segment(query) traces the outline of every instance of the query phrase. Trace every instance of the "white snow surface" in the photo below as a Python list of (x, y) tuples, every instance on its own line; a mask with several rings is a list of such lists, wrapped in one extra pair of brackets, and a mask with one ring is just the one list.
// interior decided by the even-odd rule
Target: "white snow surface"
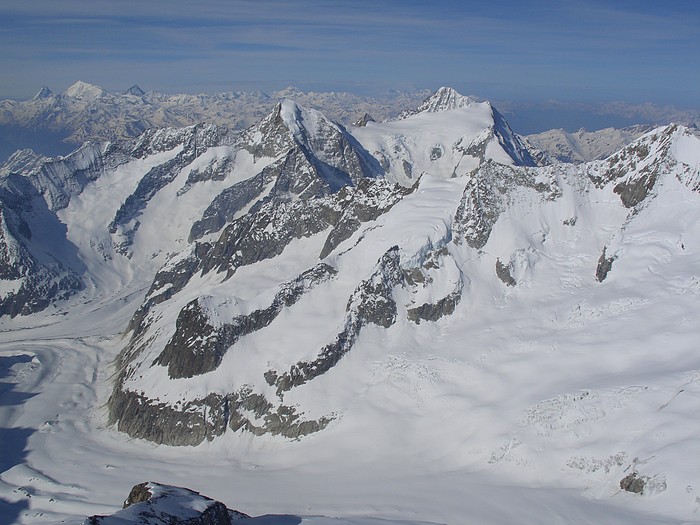
[(64, 90), (62, 94), (67, 97), (76, 98), (82, 100), (93, 101), (106, 94), (105, 90), (97, 86), (81, 81), (77, 81), (65, 90)]
[(411, 185), (423, 174), (439, 177), (463, 176), (477, 168), (481, 161), (479, 157), (466, 151), (470, 146), (477, 147), (483, 143), (486, 149), (484, 157), (509, 166), (514, 163), (491, 132), (494, 125), (493, 108), (489, 102), (476, 102), (469, 99), (469, 103), (447, 111), (426, 111), (409, 116), (404, 119), (380, 123), (368, 122), (366, 126), (351, 129), (353, 136), (373, 155), (388, 166), (387, 179), (406, 185)]
[[(190, 488), (255, 517), (250, 523), (369, 524), (679, 524), (700, 522), (700, 353), (697, 346), (700, 311), (700, 194), (693, 190), (700, 162), (700, 141), (681, 129), (673, 132), (672, 157), (649, 199), (633, 212), (623, 207), (611, 184), (597, 188), (572, 165), (532, 170), (539, 179), (557, 182), (563, 195), (550, 201), (526, 187), (513, 192), (486, 245), (480, 250), (453, 243), (452, 217), (476, 164), (469, 155), (456, 162), (455, 142), (476, 140), (488, 125), (490, 106), (477, 103), (445, 113), (421, 114), (352, 131), (371, 153), (405, 150), (413, 162), (414, 175), (425, 173), (417, 189), (383, 216), (365, 225), (325, 259), (339, 271), (333, 281), (319, 285), (276, 319), (270, 328), (242, 338), (216, 371), (189, 379), (168, 380), (164, 367), (147, 367), (133, 385), (166, 400), (186, 399), (250, 383), (263, 390), (262, 372), (272, 367), (283, 370), (301, 358), (310, 358), (339, 331), (347, 299), (359, 281), (370, 277), (383, 253), (397, 243), (404, 267), (417, 267), (436, 247), (448, 250), (438, 261), (446, 271), (430, 271), (434, 286), (396, 292), (400, 320), (388, 329), (365, 327), (355, 347), (329, 372), (286, 394), (285, 403), (300, 406), (306, 417), (335, 416), (328, 428), (297, 440), (232, 431), (196, 447), (169, 447), (131, 438), (106, 425), (106, 406), (115, 372), (113, 360), (127, 342), (123, 332), (166, 252), (185, 248), (185, 226), (229, 180), (196, 187), (183, 195), (192, 216), (165, 223), (183, 179), (158, 193), (145, 212), (133, 261), (114, 255), (104, 267), (100, 231), (138, 179), (152, 159), (130, 163), (90, 185), (60, 213), (97, 284), (70, 303), (28, 317), (0, 320), (0, 522), (10, 524), (81, 523), (86, 515), (115, 513), (133, 485), (146, 480)], [(208, 308), (229, 316), (266, 305), (280, 284), (314, 265), (326, 237), (323, 233), (291, 243), (280, 257), (239, 269), (228, 282), (216, 275), (197, 276), (179, 295), (155, 309), (160, 317), (152, 347), (155, 356), (170, 337), (179, 308), (203, 294)], [(463, 282), (462, 300), (454, 313), (435, 322), (410, 323), (405, 316), (406, 308), (447, 295)], [(620, 491), (619, 480), (634, 470), (650, 479), (644, 495)], [(604, 282), (595, 281), (596, 264), (605, 246), (617, 257)], [(495, 274), (496, 259), (511, 264), (517, 286), (507, 287)], [(491, 159), (512, 165), (494, 146), (488, 152)], [(442, 165), (459, 166), (456, 179), (440, 170)], [(606, 167), (600, 162), (583, 168), (594, 175)], [(442, 145), (444, 155), (431, 161), (430, 151)], [(454, 126), (454, 119), (464, 116), (468, 128)], [(408, 182), (405, 173), (391, 172), (397, 181)]]

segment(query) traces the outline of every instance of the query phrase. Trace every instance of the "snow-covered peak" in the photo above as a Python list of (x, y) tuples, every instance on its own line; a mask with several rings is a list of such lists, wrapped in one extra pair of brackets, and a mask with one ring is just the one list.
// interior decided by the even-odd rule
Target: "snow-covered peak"
[[(248, 129), (243, 135), (242, 141), (245, 148), (249, 150), (253, 149), (255, 157), (275, 157), (282, 153), (286, 153), (296, 143), (317, 154), (322, 150), (326, 149), (323, 144), (330, 140), (343, 136), (349, 137), (348, 133), (340, 126), (325, 116), (322, 112), (305, 107), (290, 99), (285, 99), (275, 105), (270, 113), (256, 125)], [(322, 153), (320, 158), (325, 158)]]
[(326, 134), (330, 131), (340, 132), (340, 127), (329, 119), (322, 113), (316, 110), (304, 107), (289, 99), (285, 99), (280, 104), (280, 116), (285, 125), (293, 135), (296, 140), (306, 145), (310, 137), (315, 137)]
[(33, 98), (33, 100), (39, 100), (46, 99), (52, 96), (53, 92), (46, 86), (42, 86), (42, 87)]
[(125, 94), (130, 95), (139, 96), (144, 96), (145, 92), (136, 84), (135, 84), (130, 87), (130, 88), (126, 90)]
[(273, 97), (279, 99), (295, 99), (300, 98), (304, 93), (297, 88), (293, 86), (287, 86), (287, 87), (273, 94)]
[(363, 116), (356, 120), (353, 124), (356, 127), (363, 127), (367, 125), (367, 123), (371, 122), (375, 122), (375, 120), (369, 113), (365, 113)]
[(463, 96), (448, 88), (442, 88), (434, 96), (427, 99), (418, 111), (404, 113), (398, 120), (372, 124), (371, 126), (350, 128), (354, 137), (385, 166), (388, 179), (409, 187), (423, 174), (447, 178), (471, 174), (481, 163), (490, 160), (501, 164), (535, 166), (537, 162), (526, 145), (489, 102), (480, 102), (472, 98)]
[(462, 95), (452, 88), (448, 87), (441, 87), (432, 95), (426, 99), (416, 111), (417, 113), (426, 112), (436, 112), (464, 108), (472, 105), (477, 102), (474, 98)]
[(100, 87), (82, 81), (78, 81), (63, 92), (63, 95), (71, 98), (75, 98), (85, 100), (95, 100), (106, 94), (106, 91)]

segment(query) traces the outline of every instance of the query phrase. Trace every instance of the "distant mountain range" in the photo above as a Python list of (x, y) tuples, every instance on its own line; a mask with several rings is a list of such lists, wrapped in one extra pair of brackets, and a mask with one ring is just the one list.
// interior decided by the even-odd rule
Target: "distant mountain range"
[(566, 163), (580, 163), (595, 160), (604, 159), (618, 150), (622, 149), (633, 141), (652, 130), (654, 126), (648, 125), (639, 125), (619, 129), (609, 128), (591, 132), (581, 129), (576, 132), (571, 133), (561, 129), (554, 129), (540, 133), (528, 135), (527, 140), (535, 147), (545, 152), (553, 160)]
[(29, 147), (46, 155), (67, 154), (87, 140), (106, 141), (134, 138), (147, 129), (169, 127), (181, 127), (204, 122), (228, 127), (233, 130), (245, 129), (265, 116), (276, 103), (287, 98), (296, 100), (301, 104), (321, 110), (335, 120), (349, 125), (367, 112), (379, 121), (395, 116), (406, 107), (415, 107), (431, 93), (427, 90), (411, 92), (391, 92), (381, 98), (373, 98), (338, 92), (316, 93), (305, 93), (291, 87), (269, 94), (258, 92), (230, 92), (215, 94), (185, 94), (169, 95), (152, 91), (144, 92), (137, 84), (121, 93), (111, 93), (98, 86), (79, 81), (57, 95), (47, 87), (42, 87), (33, 99), (25, 101), (6, 100), (0, 101), (0, 159), (6, 158), (15, 150)]
[[(344, 92), (303, 92), (293, 86), (268, 94), (261, 92), (229, 92), (214, 94), (185, 94), (169, 95), (153, 91), (147, 93), (136, 84), (121, 93), (112, 93), (98, 86), (79, 81), (56, 95), (45, 85), (31, 100), (0, 100), (0, 161), (5, 160), (16, 150), (28, 148), (45, 155), (65, 155), (87, 140), (106, 141), (134, 138), (147, 129), (186, 126), (202, 123), (210, 123), (236, 130), (243, 130), (264, 117), (276, 103), (291, 98), (304, 106), (320, 110), (330, 118), (346, 125), (357, 122), (365, 116), (380, 122), (416, 108), (432, 93), (428, 90), (403, 92), (391, 91), (380, 97), (367, 97)], [(571, 134), (583, 127), (591, 131), (606, 128), (626, 128), (637, 125), (653, 126), (674, 123), (697, 127), (700, 123), (700, 113), (649, 104), (637, 105), (618, 103), (591, 105), (550, 102), (539, 104), (520, 104), (504, 102), (498, 105), (519, 134), (539, 133), (552, 129), (567, 129), (570, 134), (565, 137), (535, 137), (535, 144), (555, 158), (585, 160), (603, 158), (623, 145), (619, 138), (639, 135), (629, 130), (615, 137), (605, 131), (598, 139), (588, 135), (584, 142), (595, 142), (596, 146), (591, 152)], [(562, 151), (563, 143), (571, 143), (571, 151)], [(609, 147), (602, 147), (609, 139)], [(592, 158), (586, 152), (595, 154)]]

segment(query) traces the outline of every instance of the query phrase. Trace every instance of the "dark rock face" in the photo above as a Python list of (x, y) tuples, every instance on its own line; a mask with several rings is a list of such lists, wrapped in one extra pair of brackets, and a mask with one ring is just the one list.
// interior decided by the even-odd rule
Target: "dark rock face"
[(463, 241), (472, 248), (480, 249), (484, 247), (488, 241), (493, 227), (500, 215), (505, 209), (509, 198), (517, 191), (528, 190), (537, 192), (546, 200), (553, 200), (561, 195), (561, 189), (553, 176), (545, 183), (535, 179), (535, 171), (526, 167), (510, 166), (504, 166), (487, 160), (471, 176), (454, 217), (455, 241), (459, 243)]
[[(317, 420), (303, 420), (294, 407), (281, 404), (276, 408), (261, 394), (257, 394), (247, 389), (243, 389), (233, 396), (234, 400), (233, 409), (229, 425), (232, 431), (243, 429), (255, 435), (262, 435), (268, 433), (294, 439), (322, 430), (332, 421), (332, 417), (323, 417)], [(255, 416), (256, 422), (251, 421), (245, 414), (252, 412)]]
[[(127, 256), (135, 234), (140, 224), (137, 218), (155, 194), (173, 181), (179, 174), (181, 169), (193, 161), (208, 148), (220, 144), (226, 132), (213, 126), (204, 126), (196, 125), (170, 137), (165, 141), (166, 145), (157, 145), (161, 147), (173, 146), (170, 150), (182, 144), (182, 150), (170, 160), (156, 166), (147, 172), (139, 182), (134, 192), (128, 196), (122, 205), (117, 211), (114, 218), (109, 226), (109, 231), (112, 235), (119, 232), (121, 239), (117, 244), (118, 250)], [(132, 155), (137, 158), (141, 154), (152, 154), (149, 143), (143, 143), (144, 152), (140, 152), (141, 145), (137, 145), (132, 151)]]
[(649, 495), (658, 494), (665, 491), (667, 488), (667, 484), (665, 476), (657, 474), (653, 476), (643, 475), (634, 470), (620, 481), (620, 488), (626, 491), (642, 495)]
[(193, 126), (178, 128), (163, 128), (159, 129), (153, 128), (147, 130), (134, 139), (116, 143), (118, 147), (127, 151), (130, 157), (143, 159), (154, 154), (169, 151), (181, 146), (185, 150), (189, 150), (189, 154), (196, 157), (203, 153), (210, 147), (226, 144), (232, 142), (231, 134), (227, 128), (209, 124), (197, 124)]
[(277, 203), (269, 202), (262, 205), (254, 212), (248, 213), (225, 228), (219, 240), (212, 246), (202, 264), (203, 273), (215, 270), (219, 272), (225, 271), (232, 275), (237, 267), (248, 265), (280, 255), (284, 249), (292, 240), (311, 236), (328, 228), (339, 219), (340, 211), (328, 201), (316, 199), (307, 203), (303, 201)]
[(193, 224), (189, 236), (190, 242), (196, 240), (209, 233), (220, 231), (226, 224), (234, 219), (236, 214), (256, 198), (261, 195), (264, 189), (268, 167), (259, 174), (249, 179), (237, 183), (221, 192), (206, 209), (201, 219)]
[(356, 189), (346, 188), (338, 194), (337, 199), (343, 206), (343, 211), (326, 240), (319, 257), (323, 259), (331, 253), (344, 241), (350, 238), (364, 223), (372, 221), (388, 211), (403, 198), (413, 192), (415, 187), (404, 187), (397, 185), (389, 185), (381, 181), (372, 181), (364, 179), (358, 183)]
[[(469, 143), (465, 143), (464, 139), (462, 139), (456, 144), (454, 149), (460, 152), (464, 155), (473, 157), (479, 160), (480, 163), (484, 162), (486, 155), (486, 150), (493, 137), (491, 133), (478, 141), (473, 141)], [(454, 172), (452, 176), (455, 176)]]
[(220, 181), (225, 179), (232, 170), (235, 160), (235, 156), (227, 156), (220, 158), (218, 157), (212, 160), (202, 168), (199, 168), (191, 170), (185, 184), (177, 193), (178, 196), (185, 194), (191, 187), (200, 182), (213, 181)]
[(149, 310), (154, 306), (170, 298), (184, 287), (196, 272), (223, 271), (233, 273), (237, 267), (244, 266), (279, 255), (292, 240), (313, 235), (326, 229), (331, 228), (319, 258), (323, 259), (360, 228), (362, 224), (376, 219), (415, 189), (396, 186), (379, 179), (363, 179), (354, 187), (346, 187), (337, 193), (323, 198), (309, 201), (281, 202), (268, 201), (235, 221), (225, 228), (217, 242), (213, 244), (196, 243), (189, 253), (166, 265), (158, 271), (144, 303), (132, 318), (129, 327), (137, 335), (141, 332), (140, 328)]
[(649, 478), (645, 476), (640, 476), (637, 472), (633, 472), (623, 478), (620, 482), (620, 488), (623, 490), (634, 493), (643, 494), (645, 486)]
[(148, 483), (144, 482), (133, 487), (132, 488), (126, 500), (124, 501), (123, 508), (126, 508), (134, 504), (140, 503), (149, 500), (152, 496), (151, 492), (148, 489)]
[(487, 242), (494, 224), (504, 208), (499, 194), (488, 176), (481, 176), (477, 172), (465, 188), (461, 201), (455, 215), (455, 230), (457, 239), (463, 239), (469, 247), (481, 249)]
[(372, 116), (367, 113), (365, 113), (365, 114), (354, 122), (353, 125), (357, 127), (364, 127), (370, 122), (375, 122), (375, 120)]
[(169, 299), (186, 285), (200, 266), (202, 257), (206, 254), (209, 245), (195, 244), (190, 251), (185, 253), (179, 258), (164, 265), (157, 273), (143, 303), (135, 313), (129, 323), (126, 331), (133, 331), (135, 337), (144, 331), (144, 322), (149, 310), (154, 306)]
[[(335, 141), (329, 139), (315, 146), (324, 148), (324, 154), (333, 156), (334, 164), (329, 164), (303, 144), (295, 140), (289, 143), (290, 149), (278, 160), (264, 168), (258, 175), (229, 187), (220, 194), (205, 211), (202, 218), (193, 225), (190, 234), (190, 240), (198, 239), (204, 235), (221, 230), (223, 226), (234, 219), (238, 212), (261, 196), (266, 188), (270, 189), (264, 200), (258, 201), (257, 206), (273, 205), (293, 200), (307, 201), (331, 195), (346, 187), (360, 184), (368, 178), (377, 178), (381, 173), (381, 168), (367, 160), (369, 156), (350, 136), (333, 129)], [(278, 124), (284, 128), (275, 132), (277, 136), (286, 137), (289, 133), (283, 122)], [(277, 146), (264, 147), (263, 151), (277, 151), (278, 144), (269, 137), (267, 142), (271, 142)], [(289, 141), (278, 138), (285, 145)]]
[(438, 144), (431, 148), (430, 155), (430, 160), (434, 161), (439, 159), (443, 156), (444, 152), (444, 149), (442, 145)]
[(192, 301), (180, 312), (176, 324), (176, 332), (154, 363), (167, 366), (170, 378), (180, 378), (191, 377), (211, 371), (217, 368), (226, 352), (239, 338), (269, 326), (284, 308), (294, 305), (306, 291), (335, 275), (337, 271), (327, 264), (321, 263), (315, 267), (303, 273), (293, 281), (283, 284), (269, 307), (255, 311), (248, 315), (235, 317), (231, 322), (215, 327), (210, 324), (207, 316), (197, 300)]
[(515, 287), (517, 283), (513, 277), (512, 277), (510, 265), (503, 264), (499, 259), (497, 259), (495, 269), (496, 267), (496, 274), (501, 281), (508, 286)]
[[(77, 254), (77, 248), (66, 239), (66, 229), (28, 178), (13, 173), (0, 180), (0, 279), (15, 284), (0, 297), (0, 315), (26, 315), (40, 311), (60, 300), (67, 299), (85, 287), (81, 276), (85, 269)], [(50, 249), (37, 242), (32, 230), (37, 227), (53, 239)]]
[(409, 319), (419, 325), (421, 320), (435, 322), (443, 317), (453, 314), (462, 297), (462, 286), (460, 281), (460, 286), (445, 297), (441, 299), (436, 303), (425, 303), (418, 307), (408, 309), (407, 314)]
[[(210, 441), (225, 432), (229, 416), (229, 398), (216, 394), (210, 394), (204, 398), (180, 404), (176, 407), (147, 398), (135, 392), (116, 387), (109, 401), (109, 424), (117, 424), (118, 429), (134, 437), (147, 439), (156, 443), (177, 446), (195, 446), (206, 440)], [(121, 376), (119, 383), (124, 380)]]
[(214, 500), (189, 489), (149, 482), (145, 482), (134, 486), (124, 503), (123, 509), (107, 516), (93, 515), (84, 521), (84, 525), (231, 525), (235, 521), (251, 517), (236, 510), (229, 509), (222, 503)]
[(469, 247), (481, 249), (487, 242), (493, 227), (504, 207), (502, 200), (502, 194), (488, 171), (480, 171), (474, 175), (465, 189), (454, 219), (456, 236), (458, 240), (463, 239)]
[(493, 107), (492, 112), (495, 126), (492, 132), (500, 144), (510, 157), (519, 165), (533, 167), (539, 165), (537, 160), (533, 156), (525, 143), (523, 143), (519, 136), (515, 134), (503, 116)]
[[(255, 160), (265, 157), (276, 157), (292, 149), (294, 144), (291, 136), (282, 116), (282, 105), (278, 102), (271, 112), (256, 125), (246, 130), (241, 137), (241, 144), (243, 148), (253, 155)], [(262, 136), (263, 140), (258, 139)]]
[(373, 275), (358, 286), (347, 303), (344, 328), (334, 341), (323, 348), (316, 359), (310, 362), (299, 362), (292, 366), (290, 370), (280, 375), (272, 371), (265, 375), (270, 384), (276, 386), (278, 394), (305, 383), (326, 372), (336, 365), (345, 354), (350, 351), (363, 327), (370, 323), (387, 328), (395, 323), (397, 315), (397, 306), (392, 293), (395, 286), (404, 283), (404, 273), (400, 267), (399, 248), (395, 246), (384, 254), (377, 264), (378, 268)]
[[(427, 302), (415, 307), (407, 307), (407, 319), (419, 325), (423, 321), (436, 322), (442, 318), (453, 314), (462, 297), (464, 285), (464, 278), (460, 275), (453, 291), (432, 304)], [(445, 259), (454, 261), (447, 247), (443, 246), (439, 248), (435, 248), (428, 252), (420, 266), (403, 270), (405, 282), (408, 289), (429, 285), (432, 281), (429, 271), (443, 269)]]
[[(625, 207), (635, 209), (644, 202), (653, 190), (660, 176), (672, 167), (669, 163), (673, 156), (669, 154), (673, 136), (678, 130), (678, 126), (668, 126), (658, 134), (650, 136), (634, 143), (607, 159), (605, 168), (601, 174), (590, 177), (596, 186), (601, 187), (609, 183), (617, 182), (612, 190), (620, 196), (621, 201)], [(649, 162), (652, 145), (657, 150), (654, 156), (665, 160), (661, 161)]]
[[(276, 406), (262, 395), (245, 388), (225, 396), (210, 393), (206, 398), (178, 404), (174, 406), (147, 398), (135, 392), (116, 387), (109, 401), (109, 424), (116, 424), (118, 429), (134, 437), (147, 439), (156, 443), (174, 446), (194, 446), (222, 435), (228, 427), (234, 432), (242, 429), (257, 435), (269, 434), (295, 439), (323, 429), (332, 421), (332, 417), (323, 417), (317, 420), (303, 419), (294, 407), (282, 404)], [(252, 412), (255, 417), (253, 422), (249, 415)]]
[(168, 374), (170, 378), (180, 378), (191, 377), (205, 373), (215, 369), (220, 362), (227, 347), (224, 337), (217, 337), (218, 333), (225, 337), (225, 330), (219, 330), (210, 324), (208, 317), (201, 307), (198, 300), (193, 300), (182, 309), (178, 316), (175, 333), (154, 363), (159, 365), (168, 366)]
[(358, 229), (363, 222), (373, 220), (385, 213), (412, 189), (403, 189), (380, 180), (364, 180), (356, 187), (348, 187), (325, 198), (308, 200), (284, 201), (269, 200), (227, 226), (202, 263), (202, 269), (205, 273), (214, 269), (233, 273), (237, 267), (247, 265), (279, 255), (292, 240), (311, 236), (329, 228), (333, 228), (321, 253), (322, 259)]
[[(123, 387), (130, 374), (128, 364), (139, 355), (144, 343), (138, 335), (120, 356), (117, 363), (121, 370), (113, 393), (108, 402), (110, 424), (117, 424), (117, 428), (132, 436), (170, 445), (195, 445), (223, 434), (229, 426), (233, 431), (244, 429), (258, 435), (270, 433), (295, 439), (325, 427), (332, 419), (304, 420), (294, 407), (282, 405), (275, 406), (262, 395), (245, 388), (227, 395), (211, 394), (204, 398), (174, 405), (158, 402)], [(198, 300), (191, 301), (179, 314), (175, 333), (153, 365), (167, 366), (170, 378), (187, 378), (206, 373), (217, 368), (226, 352), (243, 336), (268, 326), (284, 308), (292, 306), (310, 289), (334, 276), (337, 270), (324, 263), (320, 263), (293, 280), (281, 285), (270, 306), (236, 318), (227, 323), (213, 325)], [(251, 412), (255, 414), (257, 422), (253, 422), (245, 414)]]
[(616, 185), (613, 190), (617, 195), (618, 193), (623, 204), (626, 208), (632, 208), (636, 206), (644, 200), (655, 185), (657, 177), (655, 173), (647, 173), (636, 179), (623, 182)]
[(35, 189), (44, 199), (50, 210), (57, 211), (66, 207), (72, 196), (80, 194), (88, 183), (97, 179), (104, 171), (106, 162), (118, 162), (116, 157), (105, 159), (102, 150), (102, 146), (94, 144), (88, 142), (66, 157), (50, 158), (41, 157), (28, 150), (19, 155), (14, 155), (3, 167), (3, 171), (7, 173), (16, 173), (24, 175)]
[[(300, 182), (299, 187), (306, 186), (302, 182), (306, 175), (313, 175), (313, 183), (322, 182), (333, 192), (348, 184), (355, 184), (362, 178), (379, 176), (384, 172), (377, 162), (342, 126), (329, 120), (319, 113), (312, 110), (305, 110), (291, 101), (287, 101), (276, 105), (271, 114), (242, 135), (240, 143), (242, 147), (251, 153), (255, 159), (263, 157), (276, 157), (293, 152), (298, 166), (296, 170), (287, 170)], [(298, 168), (307, 163), (313, 173)]]
[(400, 266), (399, 246), (394, 246), (379, 259), (377, 271), (368, 279), (362, 282), (349, 299), (346, 309), (350, 325), (358, 327), (355, 329), (359, 334), (359, 329), (370, 323), (387, 328), (395, 323), (397, 315), (397, 306), (393, 296), (393, 287), (404, 283), (404, 274)]
[(603, 282), (612, 268), (613, 263), (615, 259), (615, 256), (608, 257), (606, 254), (606, 248), (604, 248), (603, 252), (599, 258), (596, 270), (596, 280), (599, 282)]

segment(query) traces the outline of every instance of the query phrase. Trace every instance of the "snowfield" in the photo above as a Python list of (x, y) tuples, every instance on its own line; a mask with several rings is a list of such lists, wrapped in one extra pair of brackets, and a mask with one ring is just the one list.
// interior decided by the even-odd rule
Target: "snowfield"
[[(246, 180), (268, 165), (238, 152), (233, 173), (224, 181), (205, 181), (178, 195), (192, 170), (232, 151), (212, 148), (188, 166), (145, 207), (129, 259), (113, 250), (105, 227), (145, 170), (177, 153), (175, 149), (123, 165), (90, 184), (59, 212), (94, 281), (85, 291), (33, 315), (0, 318), (0, 523), (79, 524), (88, 516), (116, 512), (134, 484), (150, 481), (192, 489), (249, 515), (251, 524), (368, 525), (687, 524), (700, 522), (700, 358), (698, 331), (700, 308), (700, 139), (678, 127), (656, 129), (615, 159), (574, 166), (519, 167), (508, 153), (506, 129), (489, 135), (490, 104), (471, 102), (471, 107), (442, 108), (432, 120), (430, 112), (350, 131), (370, 155), (386, 155), (389, 179), (417, 186), (386, 212), (363, 223), (322, 260), (337, 272), (281, 311), (265, 328), (241, 336), (214, 370), (191, 377), (172, 378), (166, 367), (152, 364), (173, 335), (179, 313), (194, 299), (217, 327), (268, 306), (284, 284), (317, 264), (329, 230), (292, 240), (280, 255), (238, 267), (232, 274), (199, 272), (168, 300), (152, 306), (147, 345), (132, 365), (125, 387), (172, 405), (248, 387), (272, 400), (281, 394), (262, 374), (315, 358), (351, 315), (359, 284), (376, 279), (380, 259), (396, 245), (400, 269), (416, 279), (391, 289), (397, 308), (395, 323), (364, 325), (351, 349), (330, 370), (284, 392), (284, 402), (310, 419), (330, 418), (326, 428), (295, 439), (231, 429), (196, 446), (169, 446), (131, 437), (108, 424), (108, 403), (118, 373), (114, 361), (131, 339), (126, 329), (164, 261), (173, 266), (193, 253), (187, 228), (225, 186)], [(489, 191), (503, 183), (490, 232), (478, 248), (467, 241), (483, 224), (458, 218), (492, 198), (473, 185), (479, 176)], [(458, 296), (452, 311), (438, 318), (416, 317), (415, 308)], [(619, 482), (634, 472), (645, 483), (642, 494), (622, 490)], [(451, 147), (462, 138), (485, 152), (481, 162), (466, 150)], [(640, 200), (637, 181), (653, 171), (657, 175)], [(165, 223), (176, 203), (189, 212)], [(171, 283), (148, 293), (151, 298), (170, 289)], [(606, 178), (624, 163), (624, 175)], [(400, 169), (407, 158), (415, 170)], [(629, 207), (621, 199), (637, 199)]]

